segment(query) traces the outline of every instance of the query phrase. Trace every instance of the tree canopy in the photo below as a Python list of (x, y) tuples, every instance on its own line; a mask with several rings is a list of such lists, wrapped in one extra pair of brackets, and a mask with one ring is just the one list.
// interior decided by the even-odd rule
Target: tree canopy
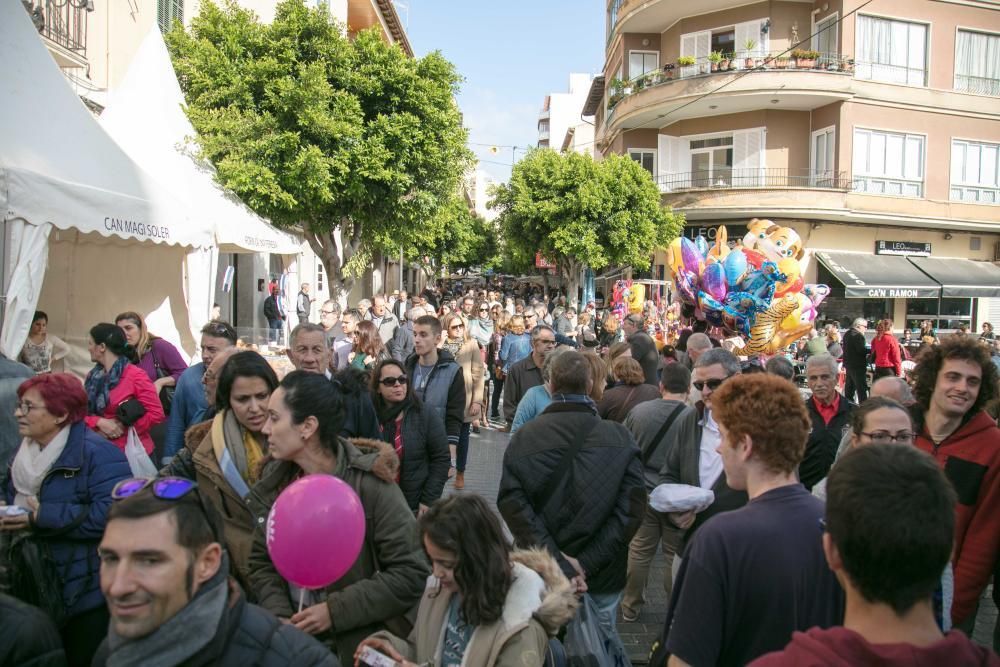
[(662, 207), (660, 192), (647, 171), (631, 158), (611, 154), (599, 163), (586, 155), (575, 153), (560, 154), (548, 149), (539, 149), (531, 152), (514, 166), (510, 183), (498, 186), (491, 206), (500, 211), (499, 219), (509, 253), (518, 262), (532, 261), (536, 252), (555, 262), (568, 285), (571, 301), (576, 298), (580, 272), (586, 265), (596, 271), (613, 264), (647, 268), (654, 249), (667, 246), (681, 231), (684, 219)]
[(350, 289), (372, 251), (398, 252), (400, 247), (432, 243), (441, 230), (439, 210), (452, 198), (471, 159), (455, 98), (461, 80), (453, 65), (437, 52), (411, 59), (397, 46), (387, 44), (375, 28), (348, 40), (323, 4), (309, 9), (303, 0), (281, 0), (272, 24), (260, 24), (254, 15), (230, 0), (222, 7), (206, 0), (188, 32), (178, 25), (166, 37), (203, 153), (215, 164), (220, 182), (241, 197), (253, 209), (282, 227), (299, 226), (326, 267), (333, 295)]
[(456, 194), (440, 207), (433, 223), (437, 230), (433, 236), (427, 235), (425, 239), (408, 247), (405, 254), (409, 261), (419, 263), (430, 276), (442, 267), (447, 267), (452, 271), (463, 271), (474, 267), (493, 268), (500, 263), (496, 230), (485, 219), (471, 211), (466, 201)]

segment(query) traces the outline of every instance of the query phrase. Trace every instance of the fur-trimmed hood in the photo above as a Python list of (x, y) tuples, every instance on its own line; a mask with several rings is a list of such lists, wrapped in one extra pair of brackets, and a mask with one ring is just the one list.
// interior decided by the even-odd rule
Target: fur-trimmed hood
[(579, 603), (568, 580), (555, 559), (545, 550), (538, 548), (514, 551), (510, 557), (514, 565), (515, 579), (507, 595), (503, 616), (504, 623), (509, 627), (525, 622), (532, 616), (541, 624), (550, 635), (554, 635), (573, 618)]
[(340, 440), (346, 451), (349, 465), (370, 472), (387, 483), (395, 483), (400, 467), (399, 460), (393, 447), (389, 444), (383, 441), (365, 438), (352, 438)]
[(199, 446), (207, 435), (210, 433), (213, 419), (210, 418), (206, 420), (195, 424), (191, 426), (185, 431), (184, 438), (185, 447), (193, 453)]

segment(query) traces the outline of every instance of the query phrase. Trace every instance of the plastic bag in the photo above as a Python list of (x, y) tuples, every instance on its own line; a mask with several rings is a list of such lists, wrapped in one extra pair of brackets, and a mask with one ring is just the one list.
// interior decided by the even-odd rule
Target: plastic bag
[(142, 443), (135, 429), (130, 427), (129, 430), (125, 450), (125, 454), (134, 477), (151, 479), (157, 476), (158, 472), (155, 466), (146, 452)]
[(581, 599), (576, 615), (568, 624), (563, 642), (569, 667), (632, 667), (621, 641), (617, 635), (609, 636), (599, 622), (600, 615), (591, 597), (585, 594)]
[(714, 500), (714, 493), (710, 490), (684, 484), (660, 484), (650, 494), (649, 503), (653, 510), (660, 512), (685, 512), (690, 511), (701, 512), (711, 505)]

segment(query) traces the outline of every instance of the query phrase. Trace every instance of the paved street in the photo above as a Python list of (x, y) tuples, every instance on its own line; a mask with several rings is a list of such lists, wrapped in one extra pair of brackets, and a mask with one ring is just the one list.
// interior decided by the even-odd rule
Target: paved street
[[(623, 623), (619, 617), (619, 632), (634, 665), (646, 665), (650, 646), (662, 630), (666, 612), (667, 602), (662, 587), (663, 557), (658, 554), (654, 561), (647, 589), (647, 603), (636, 623)], [(483, 429), (480, 435), (471, 435), (469, 460), (466, 473), (466, 492), (473, 492), (484, 496), (494, 507), (499, 485), (503, 456), (509, 440), (509, 435), (498, 431)], [(997, 610), (989, 595), (991, 589), (988, 588), (982, 602), (982, 608), (978, 617), (974, 639), (979, 643), (989, 646), (992, 641), (992, 632), (997, 619)], [(450, 482), (445, 493), (453, 492)]]

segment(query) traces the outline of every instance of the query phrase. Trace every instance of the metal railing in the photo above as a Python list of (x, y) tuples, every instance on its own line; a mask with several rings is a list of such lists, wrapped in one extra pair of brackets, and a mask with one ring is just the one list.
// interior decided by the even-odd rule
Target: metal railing
[(613, 107), (624, 98), (648, 88), (670, 83), (675, 80), (752, 71), (800, 71), (805, 70), (844, 74), (851, 74), (854, 70), (854, 58), (834, 53), (821, 53), (814, 59), (800, 59), (783, 52), (738, 51), (721, 57), (715, 55), (693, 59), (692, 64), (668, 63), (658, 70), (639, 75), (627, 81), (612, 81), (608, 88), (609, 107)]
[(855, 65), (855, 77), (859, 79), (887, 83), (895, 83), (914, 86), (925, 86), (927, 82), (927, 68), (918, 68), (874, 62), (867, 62), (859, 59)]
[(22, 0), (36, 27), (43, 36), (56, 44), (81, 55), (85, 54), (87, 42), (87, 32), (88, 12), (85, 3), (78, 3), (83, 6), (74, 6), (74, 2), (67, 0)]
[(836, 172), (823, 170), (775, 168), (734, 169), (725, 168), (708, 171), (699, 171), (674, 173), (659, 177), (657, 181), (661, 191), (673, 191), (691, 189), (768, 189), (791, 188), (814, 188), (842, 190), (846, 191), (852, 189), (853, 183), (847, 172)]
[(990, 96), (1000, 96), (1000, 79), (956, 74), (955, 77), (954, 88), (958, 91)]

